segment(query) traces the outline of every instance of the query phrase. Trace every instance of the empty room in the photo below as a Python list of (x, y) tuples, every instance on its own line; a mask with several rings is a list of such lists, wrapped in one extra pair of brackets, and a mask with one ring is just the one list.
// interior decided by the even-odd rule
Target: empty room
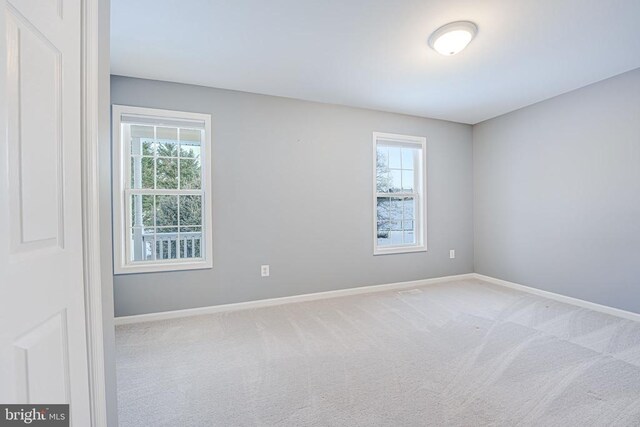
[(137, 0), (0, 0), (3, 28), (0, 82), (0, 164), (0, 425), (158, 426), (640, 426), (640, 0), (355, 0), (333, 1), (293, 0)]

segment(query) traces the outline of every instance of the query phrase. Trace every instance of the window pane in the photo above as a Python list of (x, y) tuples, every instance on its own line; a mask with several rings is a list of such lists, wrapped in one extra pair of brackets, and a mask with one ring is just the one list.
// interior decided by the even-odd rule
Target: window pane
[(402, 187), (403, 191), (408, 192), (413, 192), (414, 188), (414, 171), (412, 170), (403, 170), (402, 173)]
[(202, 256), (201, 250), (203, 242), (202, 241), (202, 231), (200, 227), (181, 227), (180, 236), (180, 258), (201, 258)]
[(402, 221), (403, 226), (402, 229), (406, 231), (413, 231), (414, 229), (414, 221), (412, 220), (406, 220), (406, 217), (405, 220)]
[(406, 244), (416, 244), (415, 237), (415, 233), (412, 231), (404, 231), (404, 238), (403, 243)]
[(176, 143), (178, 139), (177, 132), (177, 128), (173, 127), (166, 127), (158, 126), (156, 129), (156, 138), (159, 140), (164, 140)]
[(202, 135), (202, 131), (197, 129), (180, 129), (180, 156), (183, 157), (197, 158), (200, 157)]
[(401, 222), (403, 218), (403, 208), (402, 210), (403, 198), (391, 198), (390, 207), (390, 221), (392, 225), (392, 229), (401, 230)]
[(385, 246), (390, 244), (389, 234), (390, 230), (390, 209), (391, 203), (390, 198), (386, 197), (377, 197), (377, 242), (378, 246)]
[(178, 258), (178, 243), (177, 239), (169, 239), (168, 242), (169, 258), (172, 259)]
[(401, 151), (400, 147), (390, 147), (388, 148), (389, 154), (389, 168), (394, 169), (400, 169), (401, 167)]
[(390, 242), (389, 233), (391, 232), (387, 231), (381, 232), (379, 230), (377, 238), (377, 242), (378, 246), (387, 246), (391, 244)]
[(154, 237), (153, 228), (149, 229), (138, 227), (130, 228), (131, 249), (131, 253), (130, 255), (131, 261), (137, 261), (154, 260)]
[(156, 130), (156, 140), (158, 144), (157, 149), (157, 155), (167, 157), (178, 157), (178, 143), (177, 128), (157, 127)]
[(156, 188), (161, 189), (178, 189), (178, 159), (157, 158), (157, 165)]
[(379, 221), (389, 221), (390, 216), (389, 212), (390, 206), (390, 197), (377, 197), (377, 209), (378, 209), (377, 213)]
[(177, 233), (170, 235), (164, 234), (156, 234), (156, 259), (174, 259), (178, 258), (178, 246)]
[(390, 231), (390, 237), (391, 245), (399, 245), (403, 243), (403, 232), (401, 231)]
[(415, 219), (415, 199), (413, 198), (406, 198), (404, 199), (403, 208), (403, 214), (405, 219)]
[(173, 259), (178, 258), (178, 227), (171, 227), (161, 226), (156, 228), (156, 259)]
[(164, 245), (165, 241), (161, 239), (156, 239), (156, 243), (155, 241), (156, 246), (155, 251), (156, 249), (155, 257), (157, 260), (166, 259), (167, 257), (166, 255), (165, 257)]
[(399, 198), (377, 198), (377, 205), (378, 219), (377, 228), (377, 240), (378, 246), (385, 246), (402, 244), (402, 205), (403, 199)]
[(378, 168), (384, 168), (385, 170), (388, 169), (388, 147), (381, 146), (377, 146), (376, 148), (377, 164)]
[(182, 226), (195, 225), (201, 225), (202, 217), (202, 205), (201, 201), (202, 197), (198, 195), (185, 195), (180, 197), (180, 223)]
[(148, 226), (154, 226), (154, 195), (131, 195), (131, 225), (135, 227)]
[[(388, 237), (390, 224), (389, 221), (389, 209), (391, 202), (388, 197), (378, 197), (377, 202), (377, 226), (378, 238), (384, 238)], [(380, 242), (377, 243), (380, 244)]]
[(180, 189), (201, 189), (201, 168), (199, 159), (180, 159)]
[(153, 234), (149, 235), (144, 235), (143, 237), (144, 251), (143, 256), (145, 260), (153, 260), (154, 258), (153, 246), (155, 245), (155, 239)]
[(395, 246), (415, 244), (415, 219), (413, 218), (414, 202), (414, 198), (388, 197), (377, 197), (377, 242), (378, 246)]
[(146, 157), (132, 156), (130, 163), (131, 182), (130, 184), (132, 189), (154, 189), (154, 158), (150, 157)]
[(376, 156), (376, 170), (377, 192), (388, 192), (389, 190), (390, 181), (388, 163), (388, 149), (385, 147), (377, 147)]
[(378, 171), (376, 179), (377, 184), (377, 192), (380, 193), (385, 193), (389, 192), (391, 179), (388, 173), (386, 173)]
[(401, 170), (391, 170), (389, 175), (390, 179), (389, 186), (390, 187), (389, 191), (392, 192), (400, 192), (402, 188), (401, 179), (402, 173), (401, 175)]
[(153, 126), (132, 125), (130, 126), (131, 146), (131, 155), (142, 155), (153, 156), (155, 150)]
[(178, 226), (178, 196), (170, 195), (160, 195), (156, 197), (156, 226)]
[(402, 169), (408, 170), (406, 169), (413, 170), (414, 168), (414, 156), (417, 154), (418, 150), (409, 148), (402, 148)]

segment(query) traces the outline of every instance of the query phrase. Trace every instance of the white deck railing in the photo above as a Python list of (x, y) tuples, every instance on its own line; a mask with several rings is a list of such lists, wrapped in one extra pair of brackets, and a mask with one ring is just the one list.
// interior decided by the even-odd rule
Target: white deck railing
[[(197, 258), (202, 256), (201, 252), (202, 244), (202, 232), (183, 232), (181, 233), (172, 233), (142, 234), (142, 238), (146, 259), (153, 259), (153, 251), (155, 245), (155, 259)], [(178, 250), (180, 253), (178, 257)]]

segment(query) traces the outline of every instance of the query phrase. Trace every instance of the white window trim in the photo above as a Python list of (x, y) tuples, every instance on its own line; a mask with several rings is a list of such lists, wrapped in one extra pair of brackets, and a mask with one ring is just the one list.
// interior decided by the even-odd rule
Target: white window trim
[[(396, 254), (420, 252), (427, 252), (427, 169), (426, 138), (422, 137), (396, 134), (377, 132), (373, 132), (373, 163), (372, 177), (373, 189), (373, 255), (379, 255)], [(415, 221), (420, 223), (416, 226), (416, 231), (417, 243), (414, 245), (403, 245), (379, 247), (377, 243), (377, 199), (378, 195), (377, 188), (377, 144), (384, 141), (417, 145), (422, 149), (422, 155), (420, 169), (420, 177), (423, 179), (415, 178), (420, 183), (420, 187), (416, 193), (419, 195), (420, 203), (420, 209), (419, 216)]]
[[(112, 195), (113, 199), (114, 269), (114, 274), (121, 274), (187, 270), (213, 268), (212, 217), (211, 176), (211, 116), (206, 114), (117, 105), (112, 105), (113, 179)], [(202, 190), (204, 200), (202, 232), (205, 241), (203, 246), (204, 257), (196, 260), (187, 260), (137, 261), (133, 263), (128, 262), (126, 246), (127, 232), (126, 220), (129, 202), (124, 199), (127, 195), (126, 186), (127, 180), (126, 173), (127, 169), (123, 162), (128, 159), (127, 144), (122, 140), (121, 127), (121, 118), (122, 114), (127, 114), (158, 118), (192, 120), (205, 123), (205, 135), (201, 152), (201, 164), (203, 165)], [(167, 193), (173, 190), (162, 190)]]

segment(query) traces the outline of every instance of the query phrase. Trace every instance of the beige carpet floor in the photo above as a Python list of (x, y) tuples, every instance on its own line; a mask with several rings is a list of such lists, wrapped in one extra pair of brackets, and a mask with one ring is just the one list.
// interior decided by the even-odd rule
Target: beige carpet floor
[(470, 279), (414, 289), (410, 291), (391, 291), (265, 308), (121, 326), (117, 328), (118, 403), (121, 426), (553, 426), (640, 426), (640, 323), (634, 322)]

